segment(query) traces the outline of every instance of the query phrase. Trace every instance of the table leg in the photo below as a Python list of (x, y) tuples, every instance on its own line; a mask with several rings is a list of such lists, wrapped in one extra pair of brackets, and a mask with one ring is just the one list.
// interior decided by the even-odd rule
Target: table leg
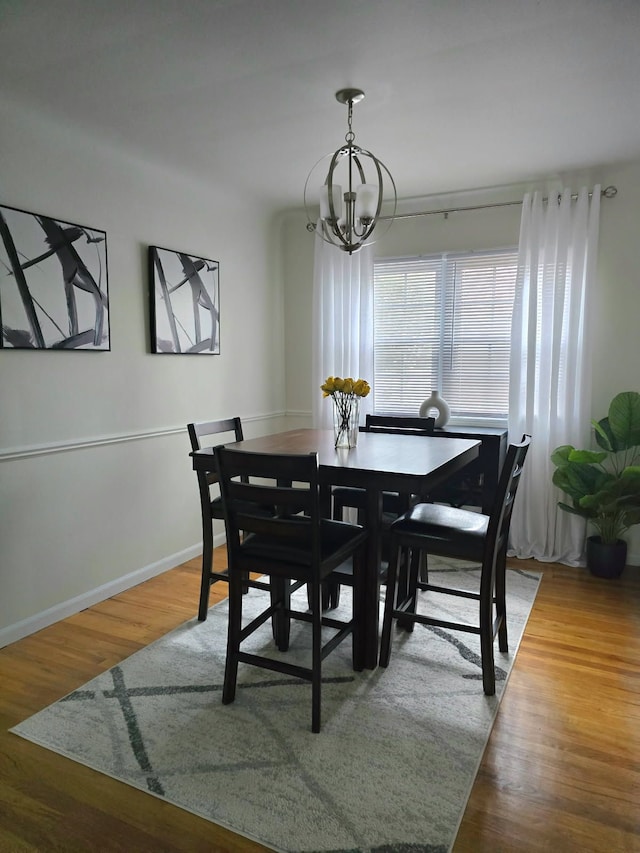
[(368, 539), (365, 588), (365, 599), (363, 609), (363, 627), (364, 667), (370, 669), (376, 669), (378, 661), (379, 639), (379, 609), (380, 587), (382, 508), (382, 494), (379, 490), (371, 488), (367, 490), (366, 525), (369, 535)]

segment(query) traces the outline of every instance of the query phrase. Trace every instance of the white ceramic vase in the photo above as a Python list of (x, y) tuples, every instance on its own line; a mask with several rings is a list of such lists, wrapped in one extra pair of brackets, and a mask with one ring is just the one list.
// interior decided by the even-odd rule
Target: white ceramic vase
[(450, 408), (447, 402), (440, 396), (440, 391), (432, 391), (432, 395), (421, 404), (419, 412), (420, 417), (429, 417), (431, 409), (435, 409), (437, 413), (435, 420), (435, 428), (443, 428), (447, 423), (450, 417)]

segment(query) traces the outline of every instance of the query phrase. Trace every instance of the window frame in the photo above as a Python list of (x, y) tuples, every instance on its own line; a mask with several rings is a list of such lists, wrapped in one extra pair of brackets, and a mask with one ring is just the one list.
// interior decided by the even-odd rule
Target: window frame
[[(373, 303), (374, 343), (373, 360), (374, 364), (373, 389), (373, 406), (376, 414), (416, 414), (410, 411), (401, 411), (396, 407), (383, 407), (376, 398), (376, 387), (379, 383), (378, 368), (379, 357), (377, 321), (379, 314), (376, 290), (376, 275), (379, 269), (386, 266), (407, 264), (407, 275), (412, 264), (418, 272), (421, 264), (425, 266), (424, 275), (433, 275), (433, 269), (437, 267), (434, 304), (438, 306), (439, 321), (431, 331), (431, 338), (437, 337), (438, 360), (436, 373), (437, 379), (431, 379), (433, 386), (424, 390), (424, 399), (428, 398), (435, 389), (447, 400), (447, 393), (442, 389), (446, 384), (443, 378), (447, 370), (444, 366), (446, 346), (452, 348), (455, 343), (455, 333), (445, 328), (459, 308), (455, 291), (456, 274), (451, 274), (452, 265), (472, 259), (479, 261), (475, 274), (480, 278), (482, 274), (482, 262), (484, 258), (495, 259), (494, 272), (494, 290), (501, 257), (507, 259), (512, 270), (511, 306), (509, 312), (509, 319), (512, 313), (517, 274), (518, 246), (505, 246), (461, 251), (436, 252), (427, 254), (380, 257), (374, 259)], [(462, 414), (452, 406), (451, 425), (467, 426), (506, 427), (508, 419), (508, 411), (502, 414), (473, 412)], [(504, 347), (505, 318), (503, 301), (502, 310), (502, 340), (499, 335), (495, 339)], [(506, 353), (507, 386), (507, 409), (508, 405), (508, 375), (510, 355), (510, 345)], [(500, 299), (493, 299), (491, 305), (500, 307)], [(466, 271), (473, 270), (473, 264), (468, 264)]]

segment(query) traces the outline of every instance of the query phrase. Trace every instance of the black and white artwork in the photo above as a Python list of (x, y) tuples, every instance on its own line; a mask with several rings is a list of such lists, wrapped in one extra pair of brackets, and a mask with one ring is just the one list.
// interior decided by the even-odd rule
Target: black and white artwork
[(106, 233), (99, 230), (0, 205), (0, 320), (2, 328), (0, 347), (7, 349), (51, 349), (97, 351), (110, 351), (107, 251)]
[(153, 353), (168, 354), (220, 354), (219, 278), (219, 262), (176, 251), (150, 246), (149, 254), (151, 322), (151, 348)]

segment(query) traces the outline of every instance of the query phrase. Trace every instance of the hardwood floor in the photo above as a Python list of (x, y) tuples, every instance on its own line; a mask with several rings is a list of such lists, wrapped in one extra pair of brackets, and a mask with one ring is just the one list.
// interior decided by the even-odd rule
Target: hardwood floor
[[(454, 847), (454, 853), (541, 851), (593, 853), (640, 850), (640, 569), (627, 568), (621, 580), (595, 580), (583, 570), (516, 560), (515, 565), (544, 572), (543, 580)], [(258, 851), (266, 848), (13, 735), (6, 730), (196, 614), (200, 571), (197, 559), (0, 650), (0, 851), (123, 851), (139, 853), (181, 851)], [(223, 566), (227, 556), (218, 548), (214, 559)], [(212, 591), (212, 597), (227, 593), (219, 583)]]

